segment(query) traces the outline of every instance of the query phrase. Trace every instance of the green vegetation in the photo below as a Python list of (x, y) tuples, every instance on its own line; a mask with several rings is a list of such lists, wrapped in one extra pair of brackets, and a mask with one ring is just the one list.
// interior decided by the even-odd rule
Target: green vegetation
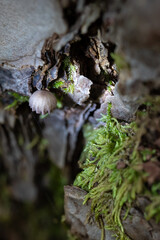
[(62, 90), (66, 93), (70, 93), (73, 94), (74, 92), (74, 85), (73, 81), (65, 82), (65, 80), (61, 79), (57, 80), (52, 84), (52, 87), (58, 89), (59, 88), (64, 89)]
[(76, 71), (76, 69), (74, 65), (72, 63), (70, 57), (66, 56), (63, 62), (64, 66), (64, 69), (67, 75), (67, 87), (64, 88), (64, 90), (66, 93), (70, 93), (73, 94), (74, 92), (74, 75)]
[(5, 110), (11, 109), (12, 108), (16, 108), (21, 104), (28, 101), (29, 99), (29, 97), (25, 96), (23, 96), (15, 92), (8, 92), (9, 95), (13, 97), (14, 101), (13, 99), (13, 102), (6, 107), (5, 106)]
[[(108, 83), (110, 81), (110, 77), (107, 71), (105, 71), (102, 67), (101, 69), (101, 73), (104, 77), (105, 81)], [(112, 82), (112, 81), (111, 80), (111, 82)]]
[(47, 113), (43, 115), (41, 113), (40, 118), (40, 119), (44, 119), (50, 115)]
[(58, 79), (52, 83), (51, 84), (49, 87), (50, 88), (54, 88), (58, 89), (58, 88), (62, 89), (65, 93), (69, 93), (73, 94), (74, 92), (74, 74), (76, 73), (76, 69), (74, 65), (72, 63), (70, 59), (70, 57), (66, 56), (65, 57), (62, 63), (63, 69), (65, 72), (67, 77), (67, 81), (66, 81), (62, 78)]
[[(3, 109), (8, 110), (12, 108), (16, 108), (15, 109), (20, 105), (25, 102), (28, 102), (29, 101), (29, 97), (20, 95), (20, 94), (13, 92), (8, 92), (9, 95), (13, 98), (12, 103), (5, 107), (5, 108)], [(62, 103), (62, 98), (57, 98), (59, 97), (55, 96), (57, 100), (57, 108), (62, 108), (63, 104)], [(60, 84), (57, 80), (54, 84), (56, 85), (54, 86), (53, 84), (53, 87), (57, 88), (63, 84), (62, 81)], [(44, 119), (45, 118), (50, 114), (46, 113), (48, 114), (40, 115), (40, 119)]]
[(64, 70), (66, 71), (68, 81), (73, 81), (73, 75), (75, 71), (76, 73), (76, 68), (75, 67), (72, 63), (70, 59), (70, 57), (66, 56), (63, 62), (64, 66)]
[[(111, 117), (111, 104), (108, 105), (107, 115), (103, 115), (100, 121), (105, 124), (96, 129), (91, 130), (91, 126), (87, 126), (85, 130), (85, 135), (87, 143), (79, 163), (83, 170), (77, 177), (73, 185), (80, 187), (88, 192), (85, 198), (84, 205), (88, 199), (92, 199), (91, 207), (91, 211), (94, 212), (95, 218), (97, 221), (102, 215), (108, 229), (115, 230), (115, 235), (118, 240), (125, 240), (129, 239), (125, 234), (122, 224), (121, 213), (122, 207), (126, 212), (125, 218), (127, 217), (130, 208), (133, 202), (139, 194), (146, 196), (151, 200), (151, 204), (148, 205), (145, 212), (146, 219), (153, 217), (158, 221), (160, 221), (160, 197), (158, 193), (160, 189), (160, 183), (154, 182), (152, 185), (151, 190), (148, 186), (147, 180), (149, 174), (143, 170), (143, 164), (149, 156), (151, 162), (155, 161), (156, 150), (152, 148), (145, 146), (144, 140), (145, 136), (147, 143), (146, 128), (150, 121), (147, 113), (141, 115), (141, 116), (137, 121), (130, 124), (121, 124), (115, 119)], [(151, 115), (154, 115), (152, 111)]]
[(52, 87), (57, 89), (58, 88), (62, 86), (63, 86), (65, 81), (63, 80), (57, 80), (53, 82)]
[(73, 94), (74, 92), (74, 83), (69, 83), (68, 87), (67, 87), (63, 89), (65, 93), (69, 93)]
[(111, 92), (112, 90), (113, 82), (110, 80), (107, 85), (107, 90)]
[(118, 71), (120, 71), (120, 69), (129, 69), (130, 67), (128, 63), (126, 61), (122, 55), (114, 53), (111, 53), (111, 56), (115, 62), (115, 63), (117, 67)]

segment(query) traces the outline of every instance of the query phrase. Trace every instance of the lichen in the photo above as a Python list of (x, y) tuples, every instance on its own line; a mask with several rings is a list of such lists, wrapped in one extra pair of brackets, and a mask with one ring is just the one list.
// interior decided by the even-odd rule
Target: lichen
[[(115, 231), (115, 236), (119, 239), (129, 239), (125, 234), (122, 224), (121, 213), (123, 207), (126, 212), (125, 219), (133, 202), (139, 194), (146, 196), (151, 200), (151, 204), (148, 205), (145, 212), (145, 216), (148, 221), (152, 216), (158, 221), (160, 221), (160, 198), (158, 194), (160, 186), (159, 182), (153, 184), (151, 190), (148, 188), (146, 183), (147, 179), (147, 174), (142, 167), (147, 155), (150, 154), (150, 159), (151, 161), (155, 159), (156, 150), (152, 148), (152, 150), (143, 144), (142, 137), (144, 138), (150, 117), (149, 118), (146, 110), (137, 121), (130, 124), (121, 124), (115, 119), (111, 117), (111, 105), (108, 105), (107, 115), (103, 115), (100, 121), (105, 124), (96, 129), (90, 129), (85, 135), (87, 142), (79, 163), (83, 170), (77, 177), (73, 185), (80, 187), (88, 192), (85, 198), (84, 205), (91, 198), (91, 210), (94, 214), (97, 220), (99, 216), (103, 216), (107, 228)], [(119, 167), (121, 162), (123, 162), (123, 167)]]

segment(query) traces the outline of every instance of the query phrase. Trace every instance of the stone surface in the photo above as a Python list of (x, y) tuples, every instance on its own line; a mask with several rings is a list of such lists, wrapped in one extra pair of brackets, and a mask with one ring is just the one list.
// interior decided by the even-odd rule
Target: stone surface
[(81, 105), (83, 105), (84, 102), (87, 101), (90, 96), (90, 91), (92, 83), (92, 81), (84, 76), (82, 75), (78, 76), (74, 76), (73, 78), (74, 84), (74, 90), (73, 94), (69, 93), (69, 95), (73, 100), (74, 101), (78, 104)]
[[(103, 16), (103, 22), (104, 26), (103, 33), (103, 40), (113, 42), (117, 44), (116, 54), (122, 56), (128, 65), (128, 68), (120, 69), (119, 81), (117, 85), (116, 96), (111, 98), (114, 106), (112, 110), (114, 116), (124, 120), (132, 118), (138, 106), (145, 95), (160, 86), (160, 72), (159, 68), (160, 62), (160, 30), (159, 25), (160, 17), (159, 13), (160, 9), (160, 5), (158, 0), (152, 1), (143, 0), (137, 1), (132, 1), (130, 0), (123, 3), (116, 1), (111, 4), (107, 12)], [(103, 105), (103, 111), (107, 108)], [(109, 99), (106, 99), (106, 106)]]
[(59, 110), (55, 110), (48, 118), (44, 119), (45, 126), (43, 131), (44, 137), (48, 140), (49, 144), (49, 148), (48, 148), (50, 156), (53, 162), (55, 162), (58, 167), (63, 168), (65, 164), (66, 155), (67, 149), (67, 137), (68, 135), (65, 123), (65, 114), (63, 111)]
[[(152, 219), (148, 221), (145, 218), (143, 213), (145, 209), (145, 207), (149, 204), (149, 200), (147, 198), (143, 197), (138, 197), (135, 204), (130, 210), (129, 215), (125, 220), (122, 220), (123, 224), (126, 233), (131, 239), (136, 240), (159, 240), (160, 238), (160, 224), (158, 224)], [(122, 219), (124, 218), (125, 213), (123, 210), (121, 215)]]
[[(8, 175), (10, 180), (10, 189), (15, 199), (22, 201), (34, 201), (37, 195), (37, 191), (36, 187), (34, 183), (35, 164), (38, 159), (37, 152), (35, 155), (34, 149), (30, 148), (29, 146), (35, 136), (35, 127), (34, 123), (30, 120), (27, 110), (23, 111), (23, 116), (19, 114), (18, 120), (13, 111), (4, 111), (0, 106), (0, 138), (1, 160), (7, 170)], [(30, 131), (27, 130), (30, 129)]]
[[(65, 212), (66, 220), (71, 226), (71, 233), (77, 235), (80, 239), (85, 240), (96, 240), (101, 239), (101, 230), (100, 230), (95, 222), (94, 217), (92, 220), (92, 224), (88, 224), (86, 220), (87, 215), (90, 211), (90, 202), (86, 203), (88, 204), (83, 205), (83, 203), (86, 193), (85, 191), (79, 188), (71, 186), (66, 186), (64, 187), (65, 197)], [(114, 240), (115, 238), (111, 237), (112, 233), (106, 230), (105, 231), (105, 239), (103, 240)]]
[(0, 85), (2, 91), (9, 90), (17, 92), (20, 94), (29, 96), (30, 92), (29, 85), (31, 81), (31, 76), (35, 69), (39, 66), (45, 64), (41, 58), (41, 51), (44, 43), (46, 39), (54, 34), (63, 34), (67, 31), (67, 27), (62, 15), (62, 10), (58, 0), (45, 0), (47, 1), (40, 0), (30, 1), (20, 0), (22, 1), (16, 0), (11, 1), (9, 0), (0, 0), (0, 33), (1, 31), (0, 40), (1, 44), (0, 49)]
[[(74, 153), (80, 154), (81, 148), (82, 147), (81, 143), (77, 144), (79, 134), (82, 129), (82, 127), (84, 123), (88, 117), (91, 112), (95, 110), (95, 105), (88, 104), (86, 107), (82, 108), (76, 108), (67, 109), (63, 110), (57, 109), (45, 119), (43, 121), (45, 126), (44, 127), (43, 131), (44, 137), (48, 140), (49, 144), (48, 149), (50, 156), (50, 157), (55, 164), (61, 168), (65, 167), (66, 162), (72, 162), (74, 157)], [(80, 149), (76, 148), (80, 146)]]
[(80, 1), (79, 0), (79, 4), (77, 0), (77, 10), (76, 8), (77, 16), (78, 16), (75, 23), (73, 24), (69, 30), (66, 35), (62, 36), (59, 41), (54, 44), (54, 48), (57, 52), (58, 51), (70, 41), (73, 40), (76, 35), (80, 30), (82, 34), (86, 33), (90, 25), (98, 19), (100, 15), (100, 8), (99, 4), (91, 4), (93, 3), (86, 5), (85, 6), (83, 2), (80, 10), (79, 8), (78, 10)]
[[(108, 29), (104, 29), (103, 34), (104, 42), (110, 41), (117, 44), (116, 53), (123, 56), (129, 67), (120, 71), (119, 81), (113, 91), (113, 94), (106, 94), (100, 108), (94, 115), (98, 119), (101, 113), (106, 113), (108, 102), (112, 102), (112, 116), (129, 122), (133, 117), (139, 105), (139, 100), (153, 89), (160, 86), (160, 30), (159, 26), (160, 14), (160, 5), (158, 0), (151, 1), (145, 0), (129, 1), (116, 1), (112, 2), (106, 13), (102, 16), (104, 25), (109, 26)], [(24, 95), (30, 95), (29, 85), (33, 71), (40, 65), (44, 65), (41, 56), (41, 50), (45, 39), (55, 33), (61, 34), (53, 48), (59, 50), (79, 32), (86, 33), (89, 26), (100, 17), (100, 9), (95, 5), (86, 6), (83, 12), (83, 7), (81, 6), (79, 12), (82, 12), (68, 31), (62, 16), (62, 12), (58, 1), (54, 0), (31, 0), (27, 1), (23, 0), (0, 0), (1, 5), (0, 20), (0, 29), (1, 33), (0, 62), (2, 65), (0, 69), (0, 86), (2, 91), (9, 90), (15, 91)], [(28, 116), (19, 116), (18, 120), (13, 114), (9, 116), (2, 110), (0, 113), (0, 146), (4, 149), (3, 154), (3, 162), (8, 171), (11, 182), (11, 190), (16, 199), (23, 201), (29, 200), (32, 201), (36, 198), (37, 194), (34, 182), (34, 169), (36, 161), (36, 155), (32, 149), (27, 148), (32, 141), (34, 136), (34, 126)], [(60, 168), (64, 167), (66, 162), (71, 162), (75, 157), (75, 152), (81, 143), (78, 142), (80, 133), (83, 125), (91, 112), (95, 110), (95, 106), (90, 104), (84, 108), (65, 108), (62, 110), (57, 110), (43, 121), (44, 125), (43, 134), (49, 141), (48, 149), (51, 158)], [(90, 210), (90, 202), (83, 206), (83, 202), (86, 192), (78, 188), (65, 186), (65, 207), (66, 219), (71, 225), (72, 232), (76, 234), (82, 239), (97, 240), (101, 238), (101, 231), (97, 226), (94, 220), (92, 225), (86, 223), (86, 215)], [(142, 214), (145, 204), (141, 198), (141, 203), (130, 210), (128, 219), (123, 220), (124, 230), (130, 238), (134, 240), (160, 240), (160, 226), (152, 220), (147, 222)], [(87, 88), (86, 95), (77, 93), (75, 97), (77, 103), (80, 104), (89, 97), (90, 84), (89, 79)], [(17, 129), (24, 137), (22, 146), (18, 146), (21, 139), (17, 133)], [(105, 238), (108, 240), (113, 239), (107, 230)], [(99, 62), (95, 67), (98, 76), (100, 72)], [(85, 87), (81, 84), (80, 91)]]
[(1, 44), (0, 51), (0, 63), (8, 63), (17, 67), (24, 65), (32, 65), (36, 67), (39, 65), (42, 65), (41, 55), (41, 51), (44, 41), (54, 33), (61, 34), (65, 33), (67, 29), (66, 25), (63, 19), (62, 12), (59, 1), (55, 0), (45, 0), (47, 1), (39, 0), (27, 0), (29, 1), (21, 0), (22, 1), (16, 0), (0, 0), (0, 33), (1, 31), (0, 40)]
[(101, 100), (102, 99), (101, 103), (100, 108), (95, 111), (94, 115), (95, 119), (97, 119), (101, 118), (101, 114), (106, 114), (108, 105), (108, 103), (112, 103), (112, 108), (111, 110), (112, 116), (116, 118), (117, 119), (128, 121), (130, 121), (134, 119), (134, 115), (136, 112), (139, 106), (139, 97), (137, 96), (131, 97), (128, 95), (121, 95), (119, 92), (118, 85), (118, 83), (113, 91), (113, 93), (114, 95), (107, 91), (104, 93), (104, 97), (102, 94)]
[(14, 67), (9, 67), (9, 66), (5, 68), (0, 67), (0, 83), (1, 89), (2, 91), (9, 90), (17, 92), (20, 94), (28, 96), (30, 96), (31, 92), (30, 94), (29, 84), (31, 81), (31, 76), (34, 70), (34, 67), (26, 66), (24, 68), (20, 69), (18, 69)]
[[(65, 212), (66, 220), (71, 226), (71, 232), (76, 235), (81, 239), (88, 240), (96, 240), (101, 239), (101, 230), (97, 226), (93, 217), (92, 221), (92, 225), (88, 224), (86, 220), (87, 215), (90, 211), (90, 200), (84, 206), (83, 203), (86, 193), (85, 191), (79, 188), (71, 186), (65, 186), (64, 190), (65, 192)], [(139, 197), (136, 201), (135, 205), (130, 209), (128, 217), (124, 221), (123, 218), (125, 216), (125, 212), (123, 209), (121, 216), (122, 221), (125, 232), (132, 240), (160, 240), (160, 224), (156, 224), (154, 220), (147, 221), (144, 217), (143, 213), (144, 209), (149, 203), (147, 199), (143, 197)], [(105, 240), (114, 240), (113, 234), (109, 231), (105, 230)]]

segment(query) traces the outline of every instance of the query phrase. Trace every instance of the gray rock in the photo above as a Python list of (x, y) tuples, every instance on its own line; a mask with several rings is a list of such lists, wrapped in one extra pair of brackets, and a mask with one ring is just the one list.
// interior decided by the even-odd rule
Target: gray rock
[[(88, 224), (86, 219), (87, 215), (90, 211), (90, 202), (86, 203), (88, 204), (83, 205), (83, 203), (86, 193), (85, 191), (79, 188), (71, 186), (66, 186), (64, 187), (65, 197), (65, 214), (66, 220), (71, 226), (71, 230), (72, 234), (78, 235), (79, 238), (83, 240), (97, 240), (101, 239), (101, 229), (99, 229), (95, 222), (95, 221), (94, 217), (92, 220), (92, 224)], [(111, 231), (105, 230), (105, 240), (113, 240), (116, 238), (112, 237), (113, 233)]]
[(83, 75), (77, 76), (76, 77), (76, 73), (73, 79), (74, 83), (74, 90), (73, 94), (69, 93), (69, 95), (77, 104), (82, 105), (83, 105), (84, 102), (87, 101), (90, 95), (90, 91), (92, 83), (92, 81), (84, 76)]
[[(135, 95), (133, 96), (127, 95), (123, 95), (119, 93), (118, 83), (116, 86), (114, 90), (113, 91), (114, 95), (111, 95), (107, 90), (103, 95), (100, 100), (101, 102), (101, 105), (99, 109), (95, 111), (94, 115), (95, 119), (97, 119), (101, 118), (101, 114), (106, 114), (108, 105), (108, 103), (111, 103), (112, 105), (111, 113), (114, 118), (127, 121), (130, 121), (134, 119), (134, 115), (136, 112), (139, 106), (139, 96)], [(101, 99), (102, 99), (104, 100), (101, 101)]]
[[(75, 23), (74, 23), (66, 34), (60, 38), (60, 40), (54, 44), (54, 50), (58, 51), (70, 41), (73, 40), (76, 35), (80, 30), (82, 34), (83, 34), (87, 32), (88, 28), (93, 22), (97, 20), (100, 15), (100, 8), (99, 4), (89, 4), (83, 7), (83, 2), (81, 3), (82, 5), (78, 10), (80, 1), (77, 1), (77, 15), (81, 15), (77, 18), (77, 19)], [(79, 11), (82, 11), (81, 14), (80, 13)], [(83, 11), (82, 10), (83, 8)]]
[(152, 219), (148, 221), (145, 219), (144, 214), (143, 214), (146, 207), (150, 202), (147, 198), (143, 197), (138, 197), (133, 207), (130, 209), (128, 217), (124, 220), (123, 219), (125, 213), (123, 210), (121, 216), (125, 232), (131, 239), (136, 240), (159, 240), (160, 238), (160, 223), (158, 224)]
[[(135, 1), (130, 0), (123, 3), (116, 1), (111, 4), (109, 10), (103, 15), (104, 25), (104, 30), (106, 25), (109, 31), (103, 30), (103, 37), (104, 41), (111, 41), (117, 44), (116, 53), (122, 56), (125, 60), (129, 67), (120, 70), (119, 82), (115, 93), (119, 93), (112, 100), (114, 106), (119, 106), (119, 112), (122, 112), (120, 118), (126, 120), (133, 116), (139, 104), (143, 101), (142, 97), (151, 92), (155, 88), (160, 87), (160, 72), (159, 68), (160, 64), (160, 30), (159, 26), (160, 16), (159, 14), (160, 10), (160, 5), (158, 0), (152, 1), (145, 0)], [(111, 109), (116, 118), (119, 114), (116, 114), (117, 110)], [(116, 12), (118, 8), (120, 12)], [(126, 116), (128, 111), (128, 117)]]
[(26, 66), (24, 68), (20, 69), (18, 69), (14, 67), (9, 67), (9, 66), (5, 68), (0, 67), (0, 84), (2, 91), (9, 90), (17, 92), (20, 94), (28, 96), (30, 96), (30, 93), (29, 84), (31, 81), (31, 76), (34, 70), (34, 67)]
[(88, 117), (91, 112), (95, 110), (95, 105), (88, 104), (88, 105), (83, 108), (75, 108), (77, 109), (72, 108), (67, 110), (67, 109), (63, 110), (57, 109), (45, 119), (43, 120), (45, 125), (43, 131), (44, 137), (48, 140), (49, 146), (48, 144), (48, 149), (50, 156), (51, 160), (60, 168), (64, 168), (66, 164), (66, 162), (72, 162), (76, 147), (78, 146), (77, 142), (78, 140), (78, 136), (81, 130), (84, 123)]
[[(83, 190), (79, 188), (71, 186), (65, 186), (64, 190), (65, 192), (65, 212), (66, 220), (71, 226), (71, 232), (76, 235), (81, 239), (86, 240), (97, 240), (101, 239), (101, 230), (97, 226), (93, 216), (92, 218), (92, 225), (88, 224), (86, 220), (88, 212), (90, 214), (91, 203), (89, 200), (84, 206), (83, 204), (84, 198), (87, 193)], [(121, 218), (124, 229), (126, 234), (133, 240), (160, 240), (160, 224), (158, 224), (152, 219), (149, 221), (146, 220), (143, 214), (143, 210), (150, 202), (144, 197), (138, 197), (135, 204), (130, 210), (128, 216), (125, 220), (123, 219), (125, 215), (125, 210), (122, 210)], [(105, 240), (114, 240), (113, 234), (111, 231), (105, 230)]]
[(29, 1), (21, 0), (0, 0), (1, 7), (0, 10), (0, 33), (1, 31), (0, 40), (1, 44), (0, 49), (0, 85), (3, 91), (7, 90), (11, 90), (19, 93), (20, 94), (29, 96), (30, 94), (29, 84), (31, 80), (31, 75), (36, 68), (44, 63), (41, 58), (41, 51), (44, 43), (47, 38), (51, 36), (55, 33), (59, 34), (63, 34), (67, 31), (67, 27), (62, 15), (62, 10), (57, 0), (47, 0), (45, 1), (41, 0), (37, 1), (27, 0)]
[(45, 1), (41, 0), (37, 1), (29, 0), (28, 1), (22, 0), (0, 0), (1, 7), (0, 10), (0, 33), (1, 31), (0, 40), (1, 44), (0, 51), (0, 63), (8, 63), (17, 67), (20, 67), (24, 65), (32, 65), (36, 67), (39, 65), (42, 65), (41, 55), (41, 51), (44, 41), (54, 33), (61, 34), (65, 33), (67, 29), (66, 25), (63, 19), (62, 12), (59, 1), (55, 0), (47, 0)]
[[(28, 147), (31, 142), (35, 136), (35, 130), (34, 126), (33, 121), (31, 121), (29, 117), (24, 116), (26, 113), (26, 111), (23, 112), (23, 116), (20, 114), (18, 120), (12, 111), (10, 112), (0, 109), (0, 140), (1, 138), (0, 145), (0, 149), (2, 149), (1, 156), (1, 160), (7, 170), (10, 181), (10, 187), (13, 197), (21, 201), (34, 201), (37, 195), (37, 191), (36, 187), (34, 183), (34, 171), (35, 164), (38, 158), (37, 153), (35, 154), (33, 149)], [(28, 128), (30, 130), (28, 133)], [(18, 130), (17, 128), (18, 125)]]
[(67, 149), (67, 138), (68, 134), (65, 123), (65, 114), (63, 111), (59, 110), (55, 110), (48, 118), (44, 119), (45, 126), (43, 130), (44, 137), (48, 140), (49, 146), (48, 144), (48, 149), (50, 157), (52, 160), (58, 167), (63, 168), (65, 164), (66, 155)]

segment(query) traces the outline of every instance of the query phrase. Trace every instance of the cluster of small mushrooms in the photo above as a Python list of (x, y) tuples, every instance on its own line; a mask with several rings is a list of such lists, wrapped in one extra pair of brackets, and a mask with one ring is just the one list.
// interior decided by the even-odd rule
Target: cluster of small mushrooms
[(47, 89), (45, 90), (38, 90), (34, 92), (31, 96), (29, 100), (29, 105), (31, 108), (33, 112), (34, 110), (37, 114), (41, 114), (44, 115), (44, 114), (52, 112), (56, 107), (57, 103), (56, 97), (48, 90)]

